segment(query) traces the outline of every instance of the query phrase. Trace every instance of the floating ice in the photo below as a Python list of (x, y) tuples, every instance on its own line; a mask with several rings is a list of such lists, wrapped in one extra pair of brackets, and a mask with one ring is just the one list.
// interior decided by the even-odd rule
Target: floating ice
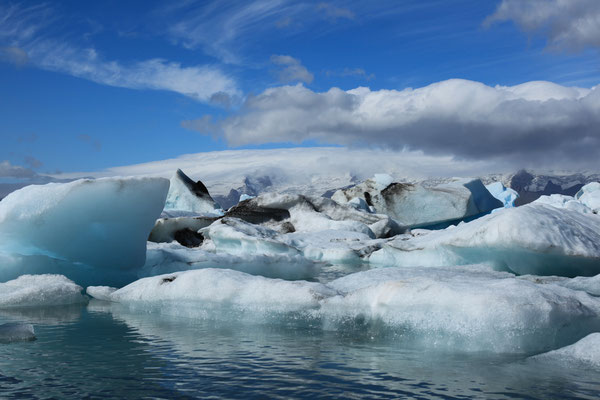
[(363, 198), (369, 206), (373, 206), (376, 212), (388, 215), (401, 224), (411, 227), (418, 227), (434, 225), (441, 223), (455, 221), (485, 213), (502, 206), (499, 200), (493, 197), (480, 180), (457, 179), (451, 182), (434, 186), (428, 186), (420, 184), (391, 183), (381, 189), (381, 179), (371, 179), (351, 188), (335, 192), (331, 198), (342, 205), (355, 198)]
[(35, 334), (33, 326), (31, 324), (17, 323), (8, 323), (0, 325), (0, 343), (7, 343), (19, 341), (31, 341), (36, 339)]
[(195, 232), (212, 224), (216, 219), (215, 217), (199, 216), (194, 217), (161, 218), (157, 220), (154, 227), (151, 232), (148, 241), (159, 243), (177, 241), (181, 243), (178, 237), (180, 235), (184, 232), (190, 231)]
[(101, 292), (101, 298), (115, 302), (132, 303), (177, 314), (182, 313), (200, 316), (211, 306), (228, 306), (257, 313), (294, 312), (318, 308), (320, 300), (335, 293), (323, 284), (303, 281), (288, 281), (255, 276), (232, 270), (206, 269), (179, 272), (141, 279), (113, 292), (104, 289), (88, 288), (88, 293), (92, 296)]
[(581, 275), (590, 276), (600, 273), (600, 216), (582, 213), (541, 204), (535, 203), (520, 207), (507, 209), (457, 226), (411, 238), (399, 237), (385, 244), (382, 249), (375, 252), (368, 259), (373, 265), (384, 266), (437, 266), (462, 265), (478, 263), (488, 263), (500, 270), (506, 270), (521, 274), (573, 276)]
[(72, 304), (85, 302), (87, 300), (81, 293), (83, 289), (72, 281), (61, 275), (54, 275), (46, 274), (44, 275), (23, 275), (13, 280), (4, 283), (0, 283), (0, 308), (17, 307), (36, 307), (62, 305)]
[(574, 197), (583, 204), (591, 209), (596, 213), (600, 213), (600, 182), (592, 182), (582, 187), (579, 192)]
[(201, 181), (195, 182), (193, 181), (179, 169), (178, 169), (170, 181), (170, 188), (166, 199), (165, 210), (174, 210), (187, 211), (202, 214), (207, 214), (222, 215), (223, 211), (218, 203), (213, 200), (205, 186)]
[(488, 191), (497, 199), (502, 202), (504, 208), (509, 208), (514, 207), (514, 202), (518, 197), (518, 193), (514, 190), (510, 188), (506, 188), (501, 182), (495, 182), (484, 186)]
[(25, 273), (63, 273), (69, 276), (83, 270), (104, 270), (119, 271), (138, 268), (144, 264), (147, 238), (163, 207), (168, 188), (168, 180), (161, 178), (108, 178), (95, 180), (85, 179), (63, 184), (32, 185), (12, 193), (0, 202), (0, 256), (3, 260), (0, 266), (0, 281), (14, 278)]
[(557, 350), (552, 351), (532, 357), (533, 359), (543, 361), (554, 361), (562, 363), (560, 364), (571, 363), (576, 363), (595, 368), (600, 369), (600, 333), (592, 333), (573, 344)]
[(492, 271), (480, 266), (441, 268), (400, 268), (378, 269), (355, 273), (326, 284), (302, 281), (292, 282), (253, 276), (237, 271), (213, 269), (179, 272), (142, 279), (118, 290), (107, 288), (88, 288), (88, 295), (150, 311), (195, 318), (243, 318), (259, 322), (286, 323), (291, 313), (297, 323), (302, 321), (312, 327), (344, 331), (351, 329), (381, 334), (394, 333), (397, 340), (435, 347), (474, 351), (534, 353), (564, 346), (600, 328), (600, 300), (581, 292), (551, 284), (539, 284), (523, 279), (516, 279), (512, 274)]

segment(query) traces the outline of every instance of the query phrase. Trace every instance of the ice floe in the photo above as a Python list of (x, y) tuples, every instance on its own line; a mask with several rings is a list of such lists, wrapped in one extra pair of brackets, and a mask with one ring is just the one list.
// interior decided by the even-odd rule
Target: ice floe
[(596, 369), (600, 369), (600, 333), (592, 333), (582, 339), (571, 345), (555, 350), (532, 357), (534, 359), (540, 361), (551, 361), (558, 362), (562, 364), (570, 364), (575, 363), (582, 364), (586, 366), (590, 366)]
[(43, 275), (23, 275), (13, 280), (4, 283), (0, 283), (0, 309), (14, 307), (38, 307), (62, 305), (81, 303), (85, 302), (86, 298), (82, 294), (83, 289), (72, 281), (61, 275), (55, 275), (45, 274)]

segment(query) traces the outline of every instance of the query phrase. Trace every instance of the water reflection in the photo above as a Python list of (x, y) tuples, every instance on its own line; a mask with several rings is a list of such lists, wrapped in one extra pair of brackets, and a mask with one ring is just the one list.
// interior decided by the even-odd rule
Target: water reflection
[(598, 372), (582, 369), (565, 371), (558, 365), (535, 363), (521, 357), (484, 354), (458, 354), (418, 351), (401, 347), (391, 338), (371, 338), (367, 335), (298, 328), (298, 326), (188, 319), (132, 311), (118, 304), (91, 301), (87, 307), (42, 314), (0, 314), (0, 323), (8, 318), (37, 320), (38, 341), (0, 346), (0, 398), (15, 398), (47, 396), (64, 399), (88, 397), (113, 398), (205, 398), (210, 396), (232, 398), (327, 398), (541, 398), (597, 398), (600, 390), (597, 384)]

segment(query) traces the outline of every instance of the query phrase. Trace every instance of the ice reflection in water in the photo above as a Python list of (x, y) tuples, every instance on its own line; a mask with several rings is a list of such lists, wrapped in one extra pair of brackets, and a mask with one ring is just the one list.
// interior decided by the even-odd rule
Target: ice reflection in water
[(134, 313), (119, 305), (94, 301), (87, 306), (56, 308), (50, 310), (2, 312), (0, 323), (20, 320), (36, 324), (37, 342), (0, 345), (0, 398), (80, 398), (88, 396), (106, 398), (156, 398), (183, 399), (200, 397), (253, 398), (327, 397), (344, 398), (597, 398), (600, 394), (600, 372), (587, 368), (563, 370), (562, 366), (529, 361), (520, 356), (433, 353), (403, 348), (391, 338), (372, 339), (365, 335), (302, 329), (280, 326), (193, 320), (143, 313)]

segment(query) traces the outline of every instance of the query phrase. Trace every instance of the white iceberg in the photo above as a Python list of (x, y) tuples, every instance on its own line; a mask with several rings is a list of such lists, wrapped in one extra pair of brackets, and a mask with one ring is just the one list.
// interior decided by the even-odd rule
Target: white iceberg
[(444, 266), (486, 263), (493, 265), (496, 269), (509, 271), (519, 274), (574, 276), (580, 275), (591, 276), (600, 274), (600, 216), (563, 209), (537, 203), (520, 207), (507, 209), (457, 226), (411, 238), (399, 237), (383, 245), (382, 249), (374, 252), (369, 258), (369, 262), (377, 266)]
[(345, 204), (356, 198), (363, 198), (368, 205), (373, 207), (376, 213), (386, 214), (402, 225), (413, 227), (421, 227), (456, 221), (482, 214), (502, 206), (501, 202), (492, 196), (480, 180), (456, 179), (450, 182), (437, 185), (398, 183), (391, 183), (383, 188), (381, 177), (376, 177), (353, 187), (335, 192), (332, 199), (340, 204)]
[(33, 326), (31, 324), (21, 323), (8, 323), (0, 325), (0, 343), (7, 343), (19, 341), (31, 341), (36, 339), (35, 334)]
[(170, 188), (166, 200), (164, 209), (168, 211), (173, 210), (186, 211), (199, 214), (222, 215), (223, 211), (220, 205), (213, 200), (207, 189), (201, 181), (195, 182), (192, 180), (179, 169), (178, 169), (170, 180)]
[(164, 178), (106, 178), (95, 180), (85, 179), (63, 184), (32, 185), (12, 193), (0, 202), (0, 281), (14, 278), (25, 273), (63, 273), (70, 276), (80, 271), (87, 276), (91, 270), (109, 270), (108, 274), (141, 267), (145, 260), (147, 238), (163, 207), (169, 184)]
[(45, 274), (43, 275), (23, 275), (13, 280), (4, 283), (0, 283), (0, 309), (14, 307), (37, 307), (63, 305), (82, 303), (87, 301), (85, 296), (81, 295), (83, 288), (72, 281), (61, 275), (55, 275)]

